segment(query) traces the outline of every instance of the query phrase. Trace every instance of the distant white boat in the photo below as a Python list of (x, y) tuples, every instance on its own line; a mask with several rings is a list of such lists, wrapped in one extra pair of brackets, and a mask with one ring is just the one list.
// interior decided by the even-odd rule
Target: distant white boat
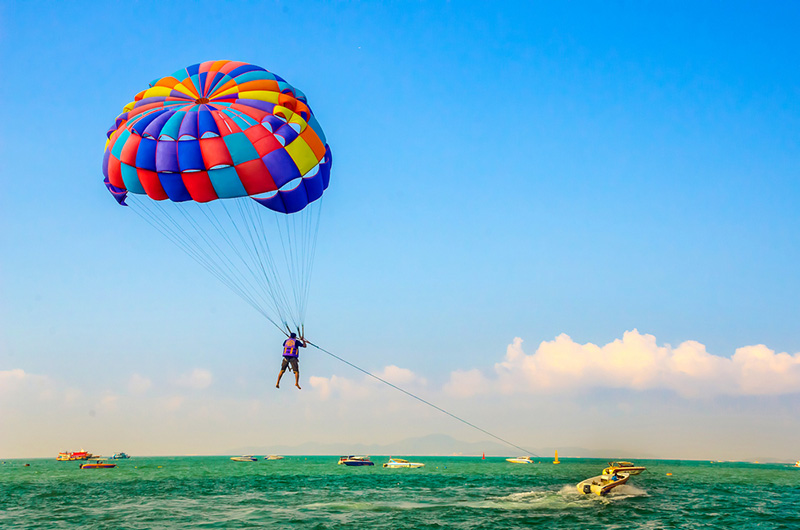
[(506, 459), (507, 462), (518, 464), (531, 464), (535, 463), (532, 460), (530, 456), (521, 456), (519, 457)]
[(348, 466), (373, 466), (375, 463), (371, 462), (369, 456), (358, 456), (350, 455), (348, 456), (342, 456), (338, 462), (338, 464), (342, 464)]
[(420, 463), (410, 462), (404, 459), (396, 458), (390, 458), (388, 462), (383, 464), (383, 468), (420, 468), (425, 466), (425, 463)]
[(284, 458), (283, 456), (275, 455), (269, 455), (265, 457), (265, 460), (279, 460)]
[(233, 461), (240, 462), (255, 462), (258, 460), (252, 455), (244, 455), (236, 457), (231, 457), (232, 462)]

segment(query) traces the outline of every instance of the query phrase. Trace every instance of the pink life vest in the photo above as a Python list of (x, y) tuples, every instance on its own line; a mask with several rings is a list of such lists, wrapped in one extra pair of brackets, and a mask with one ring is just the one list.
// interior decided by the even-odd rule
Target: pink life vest
[(284, 347), (283, 352), (283, 357), (298, 357), (298, 347), (296, 339), (290, 338), (283, 342)]

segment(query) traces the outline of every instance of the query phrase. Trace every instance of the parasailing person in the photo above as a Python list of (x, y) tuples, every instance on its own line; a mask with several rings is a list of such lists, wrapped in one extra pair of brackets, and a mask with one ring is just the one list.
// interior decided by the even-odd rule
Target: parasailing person
[(304, 338), (297, 338), (296, 333), (292, 332), (289, 337), (283, 342), (283, 360), (275, 388), (279, 388), (280, 382), (288, 366), (295, 375), (295, 386), (300, 390), (299, 381), (299, 347), (305, 348), (307, 346)]

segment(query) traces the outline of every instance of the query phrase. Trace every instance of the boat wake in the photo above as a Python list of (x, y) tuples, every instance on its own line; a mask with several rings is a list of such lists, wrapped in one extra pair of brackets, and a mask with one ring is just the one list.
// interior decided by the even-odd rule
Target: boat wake
[(516, 504), (518, 508), (535, 505), (539, 507), (546, 506), (552, 508), (560, 506), (574, 506), (579, 503), (589, 506), (598, 501), (605, 502), (612, 502), (632, 498), (650, 496), (645, 490), (627, 484), (619, 486), (603, 497), (583, 495), (576, 491), (575, 487), (569, 484), (563, 486), (557, 491), (534, 490), (525, 492), (513, 493), (504, 497), (493, 499), (497, 503)]
[(650, 495), (646, 491), (629, 484), (624, 484), (610, 491), (606, 497), (616, 500), (620, 500), (628, 498), (641, 497), (646, 497)]
[(566, 486), (557, 491), (551, 490), (534, 490), (514, 493), (493, 499), (483, 507), (488, 507), (510, 509), (517, 509), (558, 510), (576, 506), (582, 500), (573, 487), (571, 492), (569, 487)]

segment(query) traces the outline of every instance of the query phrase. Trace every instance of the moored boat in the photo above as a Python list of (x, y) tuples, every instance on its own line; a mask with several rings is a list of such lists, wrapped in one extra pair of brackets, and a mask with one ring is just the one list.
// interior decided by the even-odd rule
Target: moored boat
[(604, 469), (601, 475), (587, 479), (577, 484), (577, 489), (580, 493), (589, 494), (593, 493), (600, 496), (605, 496), (613, 489), (626, 483), (631, 476), (639, 474), (647, 468), (640, 466), (636, 466), (630, 462), (618, 461), (620, 462), (609, 462), (609, 466)]
[(277, 455), (269, 455), (265, 457), (265, 460), (279, 460), (284, 458), (283, 456)]
[(350, 455), (348, 456), (342, 456), (338, 462), (341, 466), (341, 464), (349, 466), (373, 466), (375, 463), (371, 462), (369, 456), (358, 456)]
[(533, 462), (530, 456), (519, 456), (521, 457), (511, 458), (507, 458), (506, 461), (517, 464), (532, 464)]
[(109, 458), (111, 459), (129, 459), (130, 457), (129, 455), (123, 452), (118, 452), (120, 453), (115, 453), (114, 455)]
[(80, 464), (79, 469), (95, 469), (108, 468), (112, 468), (116, 467), (116, 463), (107, 463), (100, 460), (95, 461), (97, 462), (87, 462)]
[(390, 457), (389, 461), (383, 464), (383, 468), (420, 468), (426, 465), (422, 463), (409, 462), (408, 460), (397, 458), (392, 458)]
[(68, 461), (87, 460), (93, 458), (93, 454), (82, 449), (81, 451), (73, 452), (60, 452), (57, 457), (57, 461)]
[(233, 461), (240, 462), (256, 462), (257, 458), (252, 455), (243, 455), (241, 456), (233, 457), (229, 458)]

